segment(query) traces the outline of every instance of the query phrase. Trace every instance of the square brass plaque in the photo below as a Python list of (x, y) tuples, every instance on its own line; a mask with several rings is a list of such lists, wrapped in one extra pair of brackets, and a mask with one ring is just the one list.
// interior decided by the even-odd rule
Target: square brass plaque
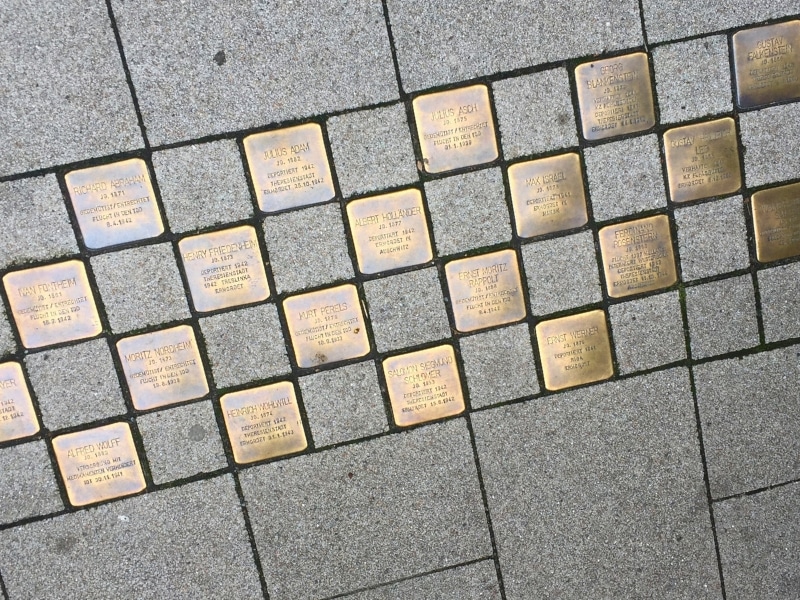
[(463, 412), (465, 405), (453, 348), (449, 344), (387, 358), (382, 363), (395, 422), (399, 427), (408, 426), (442, 418)]
[(242, 226), (231, 229), (193, 236), (182, 239), (178, 244), (195, 308), (198, 312), (206, 312), (263, 300), (269, 297), (269, 288), (255, 228), (251, 226)]
[(143, 490), (146, 486), (138, 456), (128, 424), (120, 422), (79, 432), (58, 436), (53, 439), (53, 446), (61, 475), (64, 482), (70, 503), (76, 507), (136, 493)]
[(674, 258), (668, 216), (659, 215), (605, 227), (599, 231), (601, 251), (608, 295), (613, 298), (618, 298), (668, 287), (677, 282), (677, 273)]
[(265, 212), (270, 212), (328, 201), (335, 196), (328, 159), (320, 125), (313, 122), (299, 126), (247, 136), (243, 141), (250, 172), (260, 209)]
[(763, 190), (752, 195), (751, 201), (752, 205), (757, 258), (763, 263), (800, 255), (800, 182), (789, 185)]
[(145, 162), (139, 158), (70, 172), (64, 177), (85, 244), (88, 248), (100, 248), (132, 241), (155, 237), (163, 233), (164, 229), (156, 199)]
[(655, 125), (653, 98), (648, 59), (646, 53), (635, 53), (627, 55), (578, 65), (575, 71), (577, 89), (584, 138), (588, 140), (598, 140), (624, 134), (647, 130)]
[(240, 464), (263, 460), (301, 451), (307, 447), (307, 443), (293, 385), (289, 382), (280, 382), (274, 384), (228, 394), (221, 397), (220, 402), (235, 461)]
[(209, 389), (194, 335), (194, 331), (190, 326), (182, 325), (173, 328), (123, 339), (117, 342), (117, 349), (134, 406), (137, 410), (145, 410), (169, 404), (201, 397), (208, 393)]
[(508, 168), (508, 173), (517, 234), (521, 237), (532, 237), (582, 226), (588, 221), (584, 186), (579, 156), (574, 153), (514, 164)]
[(584, 313), (541, 322), (536, 327), (537, 344), (541, 358), (544, 379), (546, 388), (553, 391), (609, 378), (613, 375), (613, 368), (608, 331), (604, 313), (601, 309)]
[(23, 372), (19, 364), (14, 362), (0, 364), (0, 442), (18, 439), (36, 434), (40, 429)]
[(733, 35), (733, 52), (738, 105), (744, 108), (748, 108), (780, 101), (785, 101), (800, 98), (800, 19), (789, 22), (743, 30)]
[(419, 96), (412, 101), (424, 168), (427, 173), (438, 173), (464, 167), (491, 162), (498, 157), (494, 120), (491, 112), (488, 89), (485, 85), (476, 85), (468, 87)]
[(2, 280), (8, 296), (12, 314), (19, 331), (22, 343), (27, 348), (35, 348), (58, 343), (92, 337), (100, 333), (102, 328), (88, 280), (84, 264), (76, 259), (66, 262), (7, 273)]

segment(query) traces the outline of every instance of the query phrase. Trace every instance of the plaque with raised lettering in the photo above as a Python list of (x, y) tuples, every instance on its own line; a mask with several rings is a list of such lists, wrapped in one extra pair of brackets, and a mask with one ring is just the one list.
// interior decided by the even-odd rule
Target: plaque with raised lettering
[(12, 315), (19, 331), (21, 341), (26, 348), (36, 348), (53, 344), (92, 337), (100, 333), (102, 328), (88, 280), (84, 264), (76, 259), (60, 263), (11, 272), (3, 276), (3, 283), (8, 297)]
[(588, 140), (598, 140), (649, 129), (655, 125), (655, 115), (649, 65), (647, 55), (641, 52), (582, 64), (575, 68), (576, 83), (584, 138)]
[(328, 201), (335, 196), (327, 154), (320, 125), (315, 122), (303, 125), (251, 135), (243, 140), (250, 172), (260, 209), (264, 212), (271, 212)]
[(279, 382), (274, 384), (228, 394), (221, 397), (220, 402), (235, 461), (241, 464), (272, 458), (302, 451), (307, 447), (307, 443), (293, 384), (289, 382)]
[(18, 439), (36, 434), (40, 429), (23, 372), (19, 364), (14, 362), (0, 364), (0, 442)]
[(763, 263), (800, 255), (800, 183), (792, 184), (763, 190), (753, 194), (751, 199), (754, 225), (757, 259)]
[(743, 30), (733, 35), (733, 53), (738, 105), (744, 108), (748, 108), (786, 100), (800, 99), (800, 19), (788, 22)]
[(429, 173), (439, 173), (459, 168), (491, 162), (498, 157), (495, 127), (490, 105), (488, 89), (485, 85), (476, 85), (468, 87), (423, 95), (412, 101), (424, 170)]
[(70, 503), (75, 506), (80, 506), (137, 493), (145, 489), (146, 485), (130, 429), (129, 424), (121, 422), (78, 432), (59, 436), (53, 439), (53, 445), (60, 473), (65, 486)]
[(146, 164), (143, 160), (137, 158), (70, 172), (64, 177), (85, 245), (89, 248), (100, 248), (132, 241), (155, 237), (163, 233), (164, 228)]
[(386, 358), (382, 363), (395, 423), (399, 426), (409, 426), (462, 413), (465, 407), (455, 355), (451, 345), (444, 345)]
[(668, 217), (663, 214), (651, 217), (617, 224), (600, 229), (599, 236), (607, 290), (610, 297), (618, 298), (669, 287), (677, 281), (677, 276)]

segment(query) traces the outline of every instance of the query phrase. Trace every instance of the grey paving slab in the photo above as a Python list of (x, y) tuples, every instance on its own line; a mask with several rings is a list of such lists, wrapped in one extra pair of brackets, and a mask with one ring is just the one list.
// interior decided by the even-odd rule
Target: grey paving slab
[(322, 598), (487, 556), (492, 552), (468, 431), (463, 420), (458, 419), (364, 442), (245, 470), (240, 477), (270, 595), (273, 600)]
[(15, 352), (17, 348), (16, 343), (13, 336), (12, 327), (10, 323), (4, 306), (0, 302), (0, 358)]
[(772, 342), (795, 337), (800, 337), (800, 304), (798, 300), (800, 296), (800, 262), (758, 271), (757, 276), (759, 287), (763, 323), (766, 343)]
[(746, 113), (740, 115), (740, 133), (744, 151), (745, 181), (750, 187), (797, 178), (797, 163), (800, 156), (800, 103), (792, 103)]
[[(0, 488), (0, 524), (6, 524), (25, 518), (54, 512), (63, 508), (52, 467), (44, 441), (34, 441), (27, 443), (0, 449), (0, 473), (2, 473), (3, 484)], [(0, 571), (5, 576), (4, 564), (0, 560)], [(4, 551), (0, 547), (0, 555)]]
[(472, 416), (480, 462), (508, 600), (540, 597), (585, 598), (588, 589), (597, 598), (721, 598), (688, 372), (684, 369), (673, 369), (481, 412)]
[(261, 599), (262, 595), (250, 545), (231, 476), (225, 476), (156, 492), (0, 532), (0, 569), (10, 596), (16, 600), (136, 598), (149, 599), (163, 598), (210, 599), (223, 598)]

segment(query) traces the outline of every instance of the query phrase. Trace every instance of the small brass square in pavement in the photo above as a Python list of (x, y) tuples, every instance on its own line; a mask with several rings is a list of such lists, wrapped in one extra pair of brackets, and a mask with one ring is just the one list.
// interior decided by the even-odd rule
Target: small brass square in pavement
[(64, 177), (85, 245), (89, 248), (100, 248), (132, 241), (155, 237), (163, 233), (164, 229), (156, 199), (145, 162), (138, 158), (70, 172)]
[(655, 125), (654, 105), (648, 59), (646, 53), (635, 53), (627, 55), (585, 63), (575, 68), (575, 76), (584, 138), (588, 140), (598, 140), (649, 129)]
[(792, 100), (800, 98), (800, 19), (787, 22), (743, 30), (733, 35), (733, 53), (738, 104), (745, 109), (775, 102)]
[(195, 338), (194, 331), (190, 326), (181, 325), (169, 329), (122, 339), (117, 342), (117, 349), (134, 406), (137, 410), (144, 410), (201, 397), (208, 393), (209, 389)]
[(757, 259), (763, 263), (800, 255), (800, 183), (787, 185), (763, 190), (752, 195), (751, 201), (752, 205)]
[(438, 173), (469, 166), (491, 162), (498, 157), (494, 120), (491, 112), (488, 89), (485, 85), (475, 85), (468, 87), (423, 95), (413, 99), (413, 107), (421, 151), (424, 170), (429, 173)]
[(601, 309), (542, 322), (536, 326), (537, 343), (541, 358), (544, 379), (546, 388), (553, 391), (606, 379), (613, 375), (613, 368), (608, 330), (604, 313)]
[(88, 280), (84, 264), (76, 259), (61, 263), (11, 272), (4, 276), (3, 281), (13, 317), (18, 329), (22, 343), (27, 348), (36, 348), (53, 344), (92, 337), (100, 333), (102, 328)]
[(427, 222), (425, 216), (421, 194), (418, 189), (410, 189), (388, 194), (356, 200), (347, 205), (348, 219), (360, 272), (370, 274), (428, 262), (433, 258)]
[(408, 426), (459, 414), (464, 411), (465, 405), (454, 352), (451, 345), (444, 345), (386, 358), (382, 364), (395, 422), (399, 427)]
[(274, 384), (227, 394), (221, 397), (220, 403), (224, 419), (235, 461), (241, 464), (277, 457), (301, 451), (308, 447), (293, 384), (289, 382), (279, 382)]
[(264, 212), (270, 212), (328, 201), (335, 196), (327, 154), (320, 125), (313, 123), (247, 136), (243, 142), (256, 195), (260, 209)]
[(579, 156), (575, 153), (560, 155), (511, 165), (508, 169), (508, 174), (517, 234), (521, 237), (532, 237), (582, 226), (588, 221), (584, 186)]
[(59, 436), (53, 439), (53, 445), (58, 465), (70, 503), (74, 506), (80, 506), (141, 492), (146, 486), (138, 456), (128, 423), (114, 423), (100, 427)]
[(668, 217), (663, 215), (655, 216), (605, 227), (599, 231), (599, 236), (606, 284), (609, 297), (618, 298), (668, 287), (677, 282), (677, 276)]
[(29, 436), (36, 434), (40, 429), (23, 372), (19, 364), (15, 362), (0, 363), (0, 443)]

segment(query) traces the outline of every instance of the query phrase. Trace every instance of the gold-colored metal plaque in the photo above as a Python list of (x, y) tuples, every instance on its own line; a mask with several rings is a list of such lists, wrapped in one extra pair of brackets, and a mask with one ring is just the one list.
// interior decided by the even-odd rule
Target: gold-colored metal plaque
[(236, 228), (188, 237), (181, 240), (178, 244), (195, 308), (198, 312), (206, 312), (263, 300), (269, 297), (269, 287), (255, 229), (251, 226), (241, 226)]
[(491, 162), (498, 157), (494, 120), (491, 112), (488, 89), (485, 85), (476, 85), (468, 87), (424, 95), (413, 99), (413, 107), (424, 169), (427, 173), (439, 173), (463, 167)]
[(677, 282), (677, 276), (668, 217), (663, 215), (651, 217), (605, 227), (599, 231), (599, 236), (607, 289), (609, 297), (618, 298), (668, 287)]
[(399, 427), (408, 426), (459, 414), (464, 411), (465, 405), (454, 352), (451, 345), (444, 345), (387, 358), (382, 363), (395, 422)]
[(635, 53), (627, 55), (586, 63), (576, 67), (575, 73), (584, 139), (598, 140), (649, 129), (655, 125), (655, 119), (651, 81), (648, 59), (646, 53)]
[(800, 19), (773, 25), (748, 29), (733, 34), (733, 52), (738, 105), (744, 108), (754, 107), (780, 101), (786, 101), (800, 98), (800, 27)]
[(274, 384), (228, 394), (221, 397), (220, 402), (235, 461), (241, 464), (277, 457), (301, 451), (307, 447), (307, 443), (293, 385), (289, 382), (280, 382)]
[(325, 149), (321, 127), (314, 122), (299, 126), (256, 134), (246, 137), (243, 142), (253, 183), (260, 209), (265, 212), (274, 212), (279, 210), (324, 202), (335, 196), (327, 154)]
[(53, 446), (61, 475), (71, 504), (75, 506), (80, 506), (136, 493), (142, 491), (146, 486), (138, 456), (128, 424), (120, 422), (79, 432), (58, 436), (53, 439)]
[(362, 356), (370, 352), (369, 341), (365, 331), (364, 318), (356, 288), (350, 284), (295, 296), (285, 299), (283, 305), (298, 367), (306, 368)]
[(36, 434), (40, 429), (23, 372), (19, 364), (14, 362), (0, 364), (0, 442), (18, 439)]
[(117, 349), (134, 406), (137, 410), (144, 410), (201, 397), (208, 393), (209, 389), (193, 330), (190, 326), (182, 325), (173, 328), (123, 339), (117, 342)]
[(514, 164), (508, 168), (508, 173), (517, 234), (521, 237), (531, 237), (583, 226), (588, 220), (585, 193), (579, 156), (575, 152), (563, 155)]
[(800, 255), (800, 183), (796, 183), (779, 187), (763, 190), (752, 195), (751, 201), (752, 205), (757, 258), (763, 263)]
[(64, 177), (85, 245), (90, 248), (100, 248), (132, 241), (155, 237), (163, 233), (164, 229), (156, 199), (145, 162), (139, 158), (70, 172)]
[(601, 309), (542, 322), (536, 326), (537, 343), (542, 363), (543, 374), (546, 388), (553, 391), (609, 378), (613, 375), (613, 368), (609, 338), (605, 315)]
[(100, 333), (102, 328), (88, 280), (84, 264), (76, 259), (61, 263), (11, 272), (4, 276), (3, 280), (14, 320), (18, 328), (23, 345), (27, 348), (35, 348), (58, 343), (92, 337)]

